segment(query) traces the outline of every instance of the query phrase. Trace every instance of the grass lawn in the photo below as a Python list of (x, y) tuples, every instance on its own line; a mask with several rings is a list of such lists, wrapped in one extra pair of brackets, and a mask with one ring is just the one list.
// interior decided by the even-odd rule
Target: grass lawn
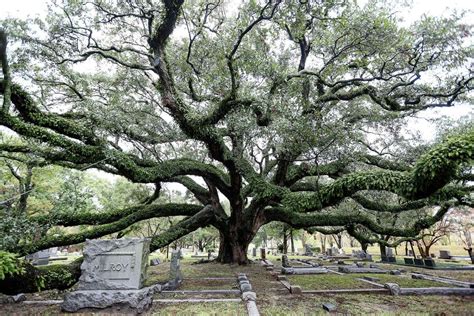
[[(474, 307), (474, 297), (448, 296), (392, 296), (385, 294), (358, 294), (290, 295), (286, 288), (258, 263), (245, 266), (218, 264), (219, 263), (192, 264), (195, 260), (185, 259), (181, 261), (184, 280), (180, 290), (237, 289), (237, 280), (204, 280), (199, 278), (212, 277), (225, 277), (236, 278), (238, 273), (246, 273), (257, 296), (257, 306), (262, 316), (269, 315), (310, 315), (327, 314), (322, 308), (322, 303), (336, 303), (338, 313), (354, 315), (380, 314), (389, 315), (424, 314), (465, 315), (473, 315)], [(155, 302), (150, 310), (142, 315), (246, 315), (244, 302), (186, 303), (166, 304)], [(364, 276), (364, 274), (352, 274), (341, 276), (334, 274), (318, 275), (288, 276), (291, 285), (300, 285), (304, 289), (365, 288), (374, 286), (356, 279)], [(0, 315), (57, 315), (61, 313), (58, 305), (47, 306), (14, 304), (2, 304), (0, 308)], [(422, 280), (414, 280), (406, 276), (370, 274), (370, 276), (380, 278), (380, 283), (392, 281), (404, 287), (435, 286), (449, 286), (435, 282)], [(150, 285), (157, 282), (166, 282), (169, 275), (169, 261), (149, 268), (146, 284)], [(459, 280), (474, 280), (474, 271), (448, 271), (405, 268), (410, 270), (450, 277)], [(154, 299), (215, 298), (238, 298), (238, 295), (194, 294), (185, 295), (174, 293), (170, 294), (156, 294)], [(27, 300), (62, 299), (64, 292), (45, 291), (37, 294), (27, 294)], [(126, 313), (125, 309), (109, 308), (104, 310), (91, 310), (81, 311), (81, 315), (106, 315)], [(398, 265), (380, 265), (387, 269), (400, 269)], [(271, 259), (278, 271), (281, 262)]]

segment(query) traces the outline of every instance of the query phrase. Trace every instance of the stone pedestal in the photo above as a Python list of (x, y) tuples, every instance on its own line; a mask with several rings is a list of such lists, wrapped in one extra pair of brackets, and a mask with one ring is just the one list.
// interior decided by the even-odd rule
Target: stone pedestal
[(62, 310), (70, 312), (75, 312), (83, 308), (104, 308), (116, 305), (120, 305), (134, 309), (139, 313), (146, 311), (151, 306), (153, 299), (153, 294), (161, 291), (160, 285), (157, 285), (137, 290), (81, 290), (69, 293), (67, 293), (61, 306)]
[(81, 268), (82, 272), (79, 282), (77, 291), (66, 294), (61, 308), (66, 311), (76, 311), (83, 308), (103, 308), (118, 304), (123, 304), (136, 309), (140, 312), (149, 307), (152, 301), (152, 296), (155, 291), (160, 291), (161, 287), (152, 287), (141, 289), (145, 278), (149, 252), (149, 239), (131, 238), (133, 239), (99, 240), (87, 240), (85, 245), (84, 258)]

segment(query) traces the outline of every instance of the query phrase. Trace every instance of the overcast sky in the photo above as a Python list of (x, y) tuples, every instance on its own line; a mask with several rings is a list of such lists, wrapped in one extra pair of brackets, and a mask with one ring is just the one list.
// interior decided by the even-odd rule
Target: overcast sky
[[(466, 10), (470, 11), (467, 15), (465, 19), (468, 24), (474, 22), (474, 0), (405, 0), (413, 5), (412, 9), (400, 11), (400, 15), (408, 22), (414, 21), (424, 14), (437, 16), (449, 14), (453, 10)], [(30, 17), (41, 16), (46, 13), (46, 6), (47, 0), (0, 0), (2, 3), (0, 7), (0, 19), (7, 17), (25, 18)], [(429, 118), (437, 117), (441, 115), (446, 115), (456, 119), (463, 115), (470, 113), (473, 118), (474, 112), (471, 106), (465, 105), (452, 108), (444, 108), (427, 111), (426, 110), (422, 117)], [(415, 124), (410, 124), (411, 128), (415, 128), (421, 131), (426, 140), (432, 140), (434, 135), (435, 127), (421, 119)], [(369, 0), (357, 0), (361, 5)], [(391, 0), (384, 0), (390, 2)]]
[[(434, 15), (440, 15), (448, 12), (447, 8), (454, 9), (461, 9), (474, 11), (474, 0), (411, 0), (413, 7), (410, 11), (403, 14), (407, 20), (415, 19), (423, 14)], [(29, 16), (33, 16), (45, 13), (47, 0), (0, 0), (2, 3), (1, 5), (0, 18), (8, 16), (22, 18)], [(360, 4), (365, 2), (368, 0), (358, 0)]]

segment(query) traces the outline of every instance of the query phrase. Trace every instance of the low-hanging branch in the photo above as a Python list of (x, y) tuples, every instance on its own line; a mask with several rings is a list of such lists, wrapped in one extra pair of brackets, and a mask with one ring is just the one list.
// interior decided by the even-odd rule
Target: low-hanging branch
[[(20, 246), (18, 246), (14, 249), (10, 249), (10, 251), (24, 255), (55, 246), (64, 246), (83, 242), (87, 239), (97, 238), (120, 231), (139, 221), (162, 216), (169, 216), (179, 213), (179, 209), (175, 208), (164, 208), (162, 214), (157, 214), (155, 208), (150, 205), (146, 205), (140, 209), (125, 216), (116, 221), (105, 224), (95, 226), (79, 233), (56, 236), (47, 236), (31, 244), (27, 244)], [(211, 213), (208, 206), (206, 209), (206, 214)], [(190, 217), (196, 216), (199, 212), (197, 212)], [(193, 210), (187, 210), (191, 213)], [(169, 211), (173, 209), (173, 213)]]
[(303, 195), (297, 192), (292, 193), (285, 190), (283, 201), (284, 205), (300, 212), (307, 212), (316, 211), (339, 202), (343, 199), (363, 190), (380, 190), (392, 192), (410, 200), (414, 200), (426, 198), (445, 186), (457, 175), (460, 165), (468, 163), (474, 159), (474, 128), (465, 133), (449, 138), (436, 146), (421, 157), (410, 172), (380, 171), (357, 172), (342, 177), (329, 184), (320, 187), (318, 192)]
[(378, 234), (405, 237), (413, 237), (417, 235), (419, 231), (429, 227), (438, 221), (444, 216), (451, 206), (450, 204), (445, 204), (437, 211), (435, 215), (426, 217), (418, 220), (410, 226), (405, 228), (401, 227), (386, 227), (381, 225), (371, 218), (366, 214), (356, 213), (358, 214), (329, 214), (325, 213), (309, 214), (302, 214), (293, 212), (290, 210), (280, 207), (269, 208), (265, 210), (265, 218), (267, 222), (278, 221), (286, 223), (295, 228), (302, 228), (316, 226), (343, 226), (355, 224), (359, 224)]
[(111, 223), (133, 214), (139, 213), (145, 216), (163, 217), (170, 216), (192, 216), (202, 209), (202, 205), (182, 204), (168, 203), (170, 204), (154, 204), (133, 206), (128, 208), (106, 212), (83, 212), (79, 213), (61, 212), (52, 213), (45, 215), (31, 216), (29, 220), (41, 225), (55, 225), (66, 226), (89, 225), (101, 225)]

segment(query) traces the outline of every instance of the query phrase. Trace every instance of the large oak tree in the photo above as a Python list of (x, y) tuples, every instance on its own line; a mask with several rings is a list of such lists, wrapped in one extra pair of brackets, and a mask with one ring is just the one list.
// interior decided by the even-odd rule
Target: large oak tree
[[(339, 231), (345, 229), (360, 240), (373, 241), (367, 231), (377, 234), (412, 238), (441, 218), (453, 203), (468, 203), (469, 189), (460, 180), (473, 177), (468, 171), (474, 154), (474, 130), (470, 127), (463, 133), (447, 138), (436, 146), (407, 148), (406, 118), (435, 107), (449, 107), (468, 102), (472, 82), (470, 33), (459, 17), (445, 18), (426, 17), (410, 25), (403, 24), (390, 9), (372, 0), (362, 8), (352, 1), (248, 1), (236, 8), (235, 2), (220, 1), (148, 0), (56, 0), (51, 6), (49, 16), (43, 21), (4, 20), (1, 33), (0, 56), (3, 74), (0, 86), (3, 104), (0, 114), (0, 124), (30, 141), (26, 145), (0, 143), (0, 151), (34, 156), (44, 162), (78, 169), (95, 168), (140, 183), (153, 184), (157, 190), (142, 204), (109, 212), (32, 216), (37, 225), (91, 226), (77, 235), (45, 236), (36, 242), (21, 244), (14, 251), (24, 254), (54, 246), (71, 244), (117, 232), (141, 220), (167, 216), (185, 216), (175, 226), (152, 240), (152, 249), (157, 249), (201, 227), (214, 226), (220, 233), (219, 262), (246, 263), (248, 246), (261, 226), (272, 221), (281, 221), (293, 227), (325, 231), (333, 227)], [(396, 226), (377, 222), (375, 212), (396, 213), (419, 209), (428, 205), (439, 205), (437, 214)], [(179, 183), (195, 196), (195, 204), (154, 204), (164, 183)], [(385, 191), (397, 197), (391, 205), (373, 198), (373, 191)], [(340, 203), (356, 203), (358, 207), (350, 211)], [(230, 205), (230, 212), (223, 207), (224, 201)], [(380, 137), (370, 136), (375, 132), (382, 133)]]

